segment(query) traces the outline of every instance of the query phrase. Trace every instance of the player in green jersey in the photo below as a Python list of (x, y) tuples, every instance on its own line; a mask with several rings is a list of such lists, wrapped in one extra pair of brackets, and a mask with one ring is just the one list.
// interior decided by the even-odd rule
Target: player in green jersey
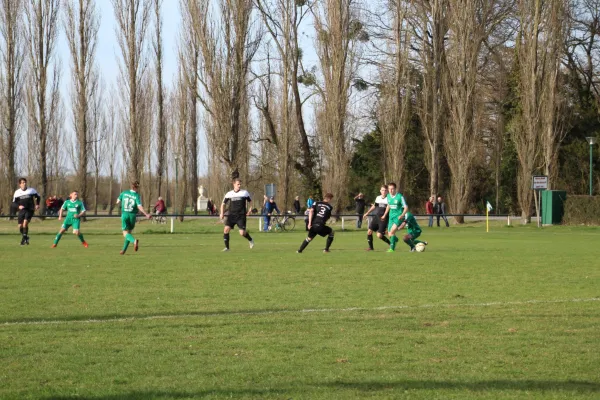
[(425, 241), (416, 240), (422, 233), (421, 229), (412, 213), (408, 212), (399, 220), (400, 224), (398, 229), (402, 229), (406, 226), (408, 233), (403, 237), (403, 241), (410, 247), (410, 251), (412, 252), (416, 251), (414, 246), (418, 243), (429, 244)]
[(387, 202), (388, 204), (385, 212), (381, 219), (384, 222), (389, 212), (388, 233), (390, 240), (390, 248), (387, 252), (393, 252), (398, 241), (398, 239), (395, 234), (400, 225), (400, 221), (408, 211), (408, 207), (404, 198), (401, 193), (396, 192), (397, 188), (395, 183), (388, 183), (388, 189)]
[(61, 221), (63, 212), (66, 209), (67, 214), (61, 228), (55, 238), (51, 247), (56, 248), (63, 234), (72, 226), (73, 228), (73, 234), (78, 236), (79, 239), (85, 248), (89, 246), (84, 239), (83, 235), (80, 231), (80, 227), (81, 217), (85, 215), (86, 211), (85, 207), (82, 201), (78, 199), (78, 192), (76, 190), (70, 194), (70, 198), (64, 202), (59, 212), (58, 220)]
[(121, 204), (121, 212), (122, 230), (124, 238), (124, 242), (123, 249), (119, 252), (122, 256), (126, 251), (130, 243), (134, 243), (134, 251), (138, 251), (139, 247), (139, 240), (134, 238), (131, 233), (135, 227), (138, 210), (142, 212), (149, 220), (152, 216), (145, 211), (142, 205), (141, 198), (138, 192), (139, 188), (139, 182), (136, 181), (131, 184), (131, 189), (122, 192), (117, 200), (117, 204)]

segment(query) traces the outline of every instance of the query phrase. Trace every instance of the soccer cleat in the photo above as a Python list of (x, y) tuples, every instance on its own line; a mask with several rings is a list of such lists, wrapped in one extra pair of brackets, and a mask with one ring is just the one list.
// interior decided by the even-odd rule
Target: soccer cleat
[(396, 251), (394, 250), (390, 248), (390, 249), (387, 250), (388, 253), (392, 253)]
[(137, 252), (139, 248), (139, 239), (136, 239), (134, 242), (134, 251)]
[(249, 240), (249, 246), (251, 250), (254, 246), (254, 242), (252, 239), (250, 242)]
[(330, 250), (329, 249), (325, 249), (324, 248), (323, 253), (330, 253)]
[(21, 246), (25, 245), (25, 237), (23, 236), (20, 244)]
[(119, 253), (120, 255), (124, 255), (125, 253), (124, 249), (123, 251), (122, 249)]
[(225, 248), (221, 251), (224, 252), (228, 252), (231, 250), (229, 248)]
[(303, 251), (297, 250), (296, 253), (301, 254), (302, 252)]
[(84, 241), (82, 244), (85, 248), (88, 248), (88, 243)]
[(426, 242), (421, 242), (424, 243), (426, 245), (428, 245), (428, 242), (424, 241)]
[(25, 244), (28, 245), (29, 245), (29, 236), (26, 236), (25, 239)]
[(57, 246), (57, 244), (53, 244), (52, 243), (51, 248), (56, 248)]
[(374, 251), (374, 249), (368, 248), (366, 248), (365, 251)]
[(413, 247), (412, 248), (411, 247), (409, 251), (412, 252), (416, 252), (416, 249), (417, 248)]

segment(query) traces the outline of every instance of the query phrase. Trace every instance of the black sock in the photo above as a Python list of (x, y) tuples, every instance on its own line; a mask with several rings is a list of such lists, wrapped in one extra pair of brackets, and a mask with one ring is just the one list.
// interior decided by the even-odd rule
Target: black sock
[(224, 240), (225, 246), (228, 250), (229, 248), (229, 233), (225, 233), (227, 234), (224, 234)]
[(308, 245), (310, 242), (309, 240), (305, 239), (302, 243), (298, 251), (298, 252), (302, 252)]
[(21, 225), (19, 228), (21, 234), (25, 233), (24, 232), (23, 228)]
[(385, 236), (382, 236), (381, 239), (383, 241), (387, 244), (389, 245), (390, 243), (389, 239)]
[(372, 235), (368, 235), (367, 238), (368, 244), (370, 249), (373, 250), (373, 235), (371, 234)]
[(28, 227), (24, 227), (23, 230), (24, 237), (25, 236), (29, 235), (28, 234)]
[(244, 236), (248, 241), (252, 241), (252, 237), (250, 236), (248, 232), (245, 232)]
[(334, 239), (334, 236), (328, 236), (326, 244), (325, 250), (329, 250), (330, 247)]

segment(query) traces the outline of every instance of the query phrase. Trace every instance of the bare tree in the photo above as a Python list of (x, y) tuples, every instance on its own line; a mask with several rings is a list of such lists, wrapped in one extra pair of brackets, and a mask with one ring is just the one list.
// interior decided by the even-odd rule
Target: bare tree
[(346, 201), (347, 193), (348, 174), (350, 158), (350, 137), (347, 122), (352, 83), (357, 76), (358, 63), (360, 58), (359, 43), (363, 30), (363, 26), (357, 16), (357, 2), (353, 0), (320, 0), (315, 2), (311, 8), (315, 23), (316, 35), (316, 46), (323, 82), (318, 85), (320, 97), (317, 114), (320, 119), (318, 131), (323, 148), (326, 161), (327, 175), (324, 184), (334, 195), (335, 211), (340, 212)]
[(416, 3), (416, 11), (413, 24), (415, 39), (415, 45), (419, 59), (418, 64), (422, 77), (422, 81), (418, 93), (418, 114), (421, 121), (422, 130), (429, 150), (425, 152), (426, 164), (430, 174), (430, 193), (434, 194), (439, 191), (440, 148), (443, 138), (443, 128), (445, 123), (446, 107), (443, 97), (443, 89), (447, 81), (447, 67), (445, 57), (445, 40), (448, 30), (448, 0), (420, 0)]
[[(97, 77), (93, 79), (97, 86), (93, 89), (92, 96), (87, 103), (89, 115), (89, 121), (87, 125), (89, 130), (88, 145), (90, 152), (91, 169), (93, 173), (94, 181), (93, 193), (94, 205), (94, 215), (98, 215), (99, 184), (100, 176), (109, 153), (111, 149), (107, 147), (106, 139), (108, 127), (108, 122), (104, 105), (104, 95), (103, 86)], [(87, 201), (88, 207), (91, 202)]]
[(125, 120), (127, 127), (127, 132), (125, 142), (128, 154), (128, 175), (131, 180), (137, 180), (141, 179), (145, 158), (144, 154), (145, 144), (141, 127), (141, 117), (138, 107), (142, 94), (142, 83), (147, 67), (146, 45), (147, 37), (147, 30), (150, 25), (151, 9), (150, 0), (112, 0), (117, 25), (116, 29), (121, 53), (121, 62), (120, 66), (123, 102), (126, 109)]
[(113, 198), (113, 183), (115, 178), (116, 168), (118, 167), (117, 162), (118, 149), (122, 147), (122, 140), (124, 129), (117, 100), (118, 92), (114, 86), (111, 86), (107, 100), (106, 109), (104, 112), (104, 125), (106, 129), (105, 133), (104, 148), (106, 151), (106, 160), (108, 169), (109, 185), (109, 215), (112, 215), (115, 202)]
[[(72, 109), (76, 140), (77, 164), (76, 172), (77, 176), (77, 185), (82, 199), (87, 199), (88, 189), (87, 183), (90, 139), (90, 129), (88, 125), (92, 119), (97, 123), (98, 115), (90, 115), (90, 110), (96, 110), (90, 104), (98, 85), (95, 61), (95, 54), (100, 20), (94, 0), (80, 0), (76, 1), (66, 1), (65, 6), (65, 19), (64, 24), (70, 52), (73, 96)], [(97, 199), (97, 185), (95, 185), (95, 196)]]
[(163, 66), (162, 21), (161, 14), (162, 0), (153, 0), (155, 23), (155, 32), (153, 40), (153, 44), (156, 76), (156, 101), (158, 109), (158, 113), (156, 117), (157, 137), (156, 162), (156, 172), (158, 195), (162, 196), (162, 185), (166, 167), (167, 156), (166, 152), (167, 148), (167, 135), (164, 112), (164, 97)]
[[(24, 0), (0, 0), (0, 140), (1, 146), (0, 148), (3, 174), (0, 178), (6, 188), (12, 188), (16, 183), (16, 168), (17, 148), (19, 136), (19, 129), (23, 103), (23, 87), (24, 73), (23, 66), (25, 49), (24, 45), (22, 20)], [(11, 200), (8, 191), (0, 200), (0, 208), (5, 199), (8, 204)]]
[[(172, 140), (172, 147), (174, 150), (174, 158), (176, 177), (176, 182), (181, 182), (181, 187), (176, 188), (175, 196), (177, 200), (176, 203), (177, 210), (179, 214), (184, 214), (186, 209), (189, 183), (187, 178), (188, 174), (189, 149), (188, 148), (190, 113), (190, 107), (188, 79), (184, 67), (180, 65), (176, 84), (171, 101), (171, 118), (173, 119)], [(179, 219), (183, 221), (183, 215)]]
[[(25, 9), (26, 23), (26, 39), (28, 44), (30, 77), (30, 89), (28, 97), (28, 116), (37, 147), (37, 157), (41, 191), (41, 196), (44, 200), (48, 194), (48, 139), (50, 128), (55, 122), (60, 101), (59, 87), (60, 71), (59, 64), (55, 62), (55, 48), (59, 32), (58, 22), (61, 2), (57, 0), (27, 0)], [(41, 208), (46, 208), (43, 203)], [(31, 153), (27, 157), (32, 158)]]
[(208, 1), (188, 0), (194, 32), (200, 45), (200, 65), (198, 69), (198, 79), (200, 87), (197, 94), (199, 101), (207, 112), (207, 133), (209, 145), (212, 145), (215, 153), (231, 170), (243, 168), (242, 175), (247, 174), (247, 166), (243, 161), (248, 153), (247, 122), (243, 120), (248, 118), (248, 93), (250, 64), (258, 48), (261, 35), (253, 34), (252, 0), (228, 0)]

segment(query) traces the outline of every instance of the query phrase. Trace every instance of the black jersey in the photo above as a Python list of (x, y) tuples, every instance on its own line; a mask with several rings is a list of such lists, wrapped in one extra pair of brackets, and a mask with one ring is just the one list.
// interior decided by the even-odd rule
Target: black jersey
[(313, 211), (313, 215), (312, 219), (311, 224), (316, 226), (325, 225), (327, 221), (331, 216), (331, 213), (333, 208), (330, 204), (325, 202), (320, 201), (315, 203), (314, 203), (312, 207)]
[(35, 209), (35, 205), (40, 203), (41, 197), (34, 188), (28, 188), (22, 191), (19, 187), (14, 193), (13, 198), (13, 203), (17, 206), (23, 206), (25, 210), (34, 211)]
[(250, 195), (246, 190), (240, 190), (236, 192), (232, 190), (228, 192), (225, 196), (223, 200), (223, 204), (231, 203), (229, 206), (229, 215), (238, 216), (247, 214), (247, 204), (252, 201)]

